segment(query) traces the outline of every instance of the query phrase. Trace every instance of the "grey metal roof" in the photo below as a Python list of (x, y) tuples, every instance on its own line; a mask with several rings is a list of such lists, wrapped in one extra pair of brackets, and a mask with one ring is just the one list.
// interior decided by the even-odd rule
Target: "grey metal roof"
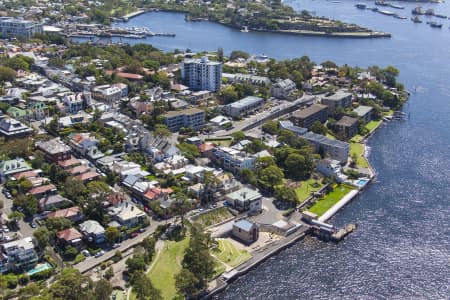
[(248, 232), (249, 231), (253, 229), (254, 224), (246, 220), (242, 220), (235, 222), (234, 225), (235, 226), (243, 230)]

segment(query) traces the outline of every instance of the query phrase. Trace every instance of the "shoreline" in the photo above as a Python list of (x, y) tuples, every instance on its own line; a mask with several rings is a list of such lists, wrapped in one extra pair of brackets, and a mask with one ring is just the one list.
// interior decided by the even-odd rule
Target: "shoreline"
[[(214, 287), (206, 292), (208, 294), (201, 299), (208, 299), (226, 289), (231, 283), (255, 268), (268, 259), (303, 239), (310, 233), (310, 228), (306, 229), (300, 227), (299, 231), (296, 232), (282, 240), (276, 245), (268, 246), (272, 248), (268, 250), (264, 253), (262, 257), (254, 257), (233, 269), (220, 275), (209, 283), (216, 283)], [(363, 156), (367, 161), (369, 170), (371, 174), (368, 183), (362, 187), (358, 188), (355, 193), (347, 194), (325, 212), (322, 216), (327, 216), (322, 221), (326, 222), (333, 217), (343, 208), (361, 194), (366, 187), (371, 183), (372, 183), (376, 176), (376, 172), (372, 165), (368, 159), (367, 143), (373, 135), (381, 126), (385, 121), (383, 120), (373, 131), (366, 136), (364, 138), (360, 143), (364, 145), (364, 151)], [(222, 278), (228, 275), (228, 278), (222, 280)]]
[[(391, 33), (380, 32), (376, 31), (346, 32), (332, 32), (328, 33), (324, 31), (296, 30), (281, 30), (259, 29), (254, 29), (250, 28), (249, 31), (278, 34), (292, 35), (299, 36), (312, 36), (334, 38), (352, 38), (356, 39), (363, 38), (388, 38), (392, 37)], [(189, 14), (189, 11), (177, 10), (173, 9), (169, 9), (149, 8), (151, 9), (141, 10), (135, 12), (119, 18), (120, 19), (125, 22), (127, 22), (132, 19), (145, 13), (164, 12), (180, 13), (186, 16)], [(236, 30), (240, 30), (240, 28), (233, 24), (229, 24), (218, 21), (216, 21), (205, 18), (200, 20), (186, 20), (186, 22), (200, 22), (205, 21), (219, 24)]]

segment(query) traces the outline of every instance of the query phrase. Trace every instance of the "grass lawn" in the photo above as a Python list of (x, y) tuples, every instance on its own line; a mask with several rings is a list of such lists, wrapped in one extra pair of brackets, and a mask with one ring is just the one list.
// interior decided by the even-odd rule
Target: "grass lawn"
[(115, 298), (117, 300), (124, 300), (126, 299), (126, 295), (124, 291), (116, 290), (115, 290), (111, 293), (115, 295), (116, 295)]
[(355, 154), (358, 156), (357, 161), (357, 166), (363, 168), (367, 168), (370, 166), (369, 165), (367, 161), (363, 155), (364, 155), (364, 145), (359, 143), (350, 143), (350, 156), (352, 156)]
[(356, 143), (358, 143), (364, 140), (364, 136), (362, 136), (358, 134), (353, 137), (352, 138), (350, 141)]
[(395, 113), (394, 112), (393, 110), (388, 110), (390, 111), (383, 112), (383, 116), (391, 116)]
[(218, 239), (218, 249), (214, 252), (215, 256), (223, 262), (231, 267), (234, 267), (246, 261), (252, 257), (247, 251), (238, 249), (229, 241), (222, 239)]
[(371, 132), (372, 132), (381, 125), (382, 121), (383, 120), (379, 120), (377, 121), (371, 121), (365, 125), (366, 128)]
[(184, 254), (185, 249), (188, 247), (189, 239), (187, 238), (179, 242), (171, 241), (166, 241), (161, 251), (155, 264), (148, 275), (155, 287), (161, 291), (163, 299), (173, 299), (177, 294), (175, 284), (175, 277), (181, 270), (181, 264)]
[(216, 209), (200, 215), (194, 220), (195, 222), (207, 227), (208, 226), (219, 223), (233, 216), (226, 207), (223, 207)]
[(317, 201), (315, 203), (309, 210), (311, 212), (319, 216), (323, 215), (323, 214), (341, 199), (348, 193), (353, 189), (348, 186), (344, 185), (338, 185), (338, 186), (334, 188), (334, 190)]
[(206, 142), (208, 142), (213, 143), (217, 145), (229, 147), (232, 142), (232, 139), (213, 140), (208, 140), (210, 139), (206, 140)]
[(301, 186), (299, 188), (295, 189), (296, 194), (299, 201), (302, 202), (304, 201), (310, 196), (311, 192), (315, 192), (321, 189), (323, 186), (322, 182), (314, 179), (308, 179), (310, 180), (300, 182)]

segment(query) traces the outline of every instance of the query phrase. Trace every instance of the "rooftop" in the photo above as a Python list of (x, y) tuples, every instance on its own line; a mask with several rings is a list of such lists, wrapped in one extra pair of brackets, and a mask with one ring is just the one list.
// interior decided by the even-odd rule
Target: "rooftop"
[(255, 224), (247, 220), (243, 220), (245, 219), (241, 220), (240, 220), (234, 223), (233, 226), (234, 226), (248, 232), (252, 230), (253, 226), (255, 226)]
[(359, 117), (363, 117), (364, 116), (368, 113), (373, 110), (373, 108), (369, 106), (365, 106), (361, 105), (359, 106), (353, 110)]
[(324, 99), (332, 101), (339, 101), (352, 95), (351, 93), (340, 90), (335, 93), (331, 95), (322, 98)]
[(353, 126), (359, 122), (360, 121), (356, 118), (351, 117), (347, 116), (343, 116), (340, 120), (335, 123), (336, 126), (349, 127)]
[(60, 239), (62, 239), (66, 241), (71, 241), (76, 239), (80, 239), (82, 238), (82, 234), (77, 230), (74, 228), (69, 228), (58, 232), (57, 234), (57, 238)]
[(68, 208), (59, 210), (52, 212), (47, 215), (48, 218), (55, 217), (53, 218), (60, 217), (69, 218), (77, 215), (82, 212), (81, 211), (80, 208), (76, 206)]
[(167, 112), (164, 116), (167, 118), (184, 115), (191, 115), (199, 113), (204, 113), (204, 111), (200, 109), (196, 108), (189, 108), (191, 109), (187, 109), (178, 111), (171, 111)]
[(97, 221), (93, 220), (88, 220), (80, 224), (80, 227), (81, 231), (85, 232), (88, 234), (101, 234), (105, 232), (105, 231), (104, 227), (100, 225)]
[(227, 198), (231, 200), (243, 202), (256, 200), (262, 197), (260, 193), (256, 190), (251, 189), (247, 187), (244, 187), (240, 189), (227, 195)]
[(240, 108), (244, 108), (247, 106), (253, 105), (263, 101), (263, 98), (258, 97), (254, 96), (248, 96), (244, 98), (228, 105), (230, 105), (230, 107), (239, 109)]
[(319, 104), (314, 104), (304, 109), (298, 110), (295, 113), (294, 111), (293, 117), (301, 119), (304, 119), (310, 116), (319, 112), (319, 111), (326, 110), (328, 106)]
[(46, 141), (42, 141), (37, 143), (36, 146), (46, 153), (53, 154), (68, 152), (72, 151), (71, 150), (70, 146), (66, 145), (60, 138), (56, 138)]

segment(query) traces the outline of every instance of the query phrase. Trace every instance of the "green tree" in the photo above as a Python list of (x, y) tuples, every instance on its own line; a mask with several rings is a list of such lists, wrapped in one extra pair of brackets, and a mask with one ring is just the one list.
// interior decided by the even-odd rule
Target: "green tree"
[(312, 124), (311, 129), (311, 131), (317, 134), (326, 135), (327, 133), (327, 129), (320, 121), (316, 121)]
[(238, 142), (245, 139), (245, 133), (242, 131), (237, 131), (232, 134), (233, 140), (233, 142), (237, 143)]
[(111, 294), (113, 290), (111, 285), (109, 281), (105, 279), (100, 279), (99, 281), (95, 283), (95, 290), (94, 288), (95, 298), (97, 300), (109, 300), (111, 296)]
[(51, 285), (50, 290), (51, 295), (53, 299), (60, 299), (81, 300), (92, 299), (93, 293), (93, 284), (90, 278), (82, 275), (77, 269), (69, 268), (64, 268), (58, 276), (55, 277), (56, 281)]
[(142, 271), (136, 271), (133, 275), (130, 281), (134, 291), (138, 300), (149, 300), (147, 299), (155, 300), (163, 299), (162, 298), (160, 291), (154, 287), (151, 281), (147, 275)]
[(14, 81), (16, 77), (16, 73), (14, 69), (10, 68), (11, 67), (0, 66), (0, 82), (8, 82), (6, 81), (12, 82)]
[(258, 174), (258, 180), (260, 184), (264, 189), (269, 190), (273, 190), (275, 186), (279, 185), (283, 182), (284, 176), (283, 172), (280, 168), (275, 165), (271, 165), (261, 170)]
[(34, 236), (38, 242), (39, 245), (41, 249), (43, 249), (49, 244), (50, 240), (50, 231), (44, 226), (37, 228), (33, 233)]
[(120, 233), (118, 229), (115, 227), (107, 227), (105, 231), (105, 237), (108, 242), (108, 243), (112, 244), (116, 242), (119, 238), (120, 237)]
[(236, 101), (239, 99), (239, 95), (235, 88), (232, 86), (229, 86), (222, 88), (219, 93), (218, 96), (222, 101), (224, 104), (228, 104)]
[(257, 182), (257, 178), (255, 173), (252, 170), (248, 169), (244, 169), (240, 171), (240, 178), (243, 183), (250, 184), (256, 186)]
[(267, 121), (262, 127), (262, 130), (267, 133), (274, 135), (276, 135), (277, 134), (279, 130), (278, 126), (278, 122), (277, 121), (269, 120), (271, 121)]
[(184, 296), (188, 299), (195, 296), (199, 293), (198, 287), (199, 283), (199, 281), (195, 275), (192, 272), (185, 268), (183, 268), (180, 272), (180, 273), (176, 275), (175, 279), (175, 283), (177, 290), (179, 294)]

